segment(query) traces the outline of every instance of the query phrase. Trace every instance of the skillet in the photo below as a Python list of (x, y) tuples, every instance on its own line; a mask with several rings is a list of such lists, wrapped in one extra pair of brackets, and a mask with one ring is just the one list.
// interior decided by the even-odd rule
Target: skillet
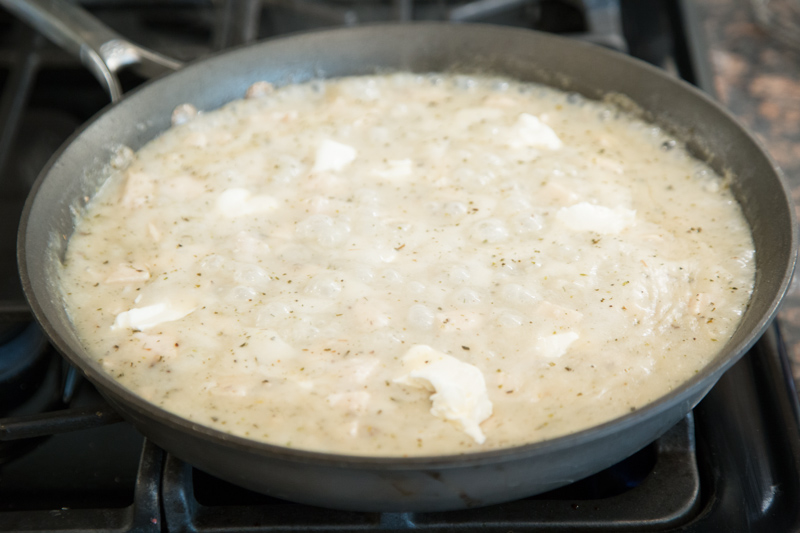
[[(793, 273), (796, 251), (796, 226), (793, 207), (780, 171), (754, 138), (709, 97), (664, 72), (627, 57), (588, 44), (525, 30), (479, 25), (420, 23), (369, 26), (302, 34), (245, 46), (195, 63), (143, 86), (102, 111), (65, 143), (43, 171), (29, 196), (19, 229), (18, 258), (23, 286), (35, 316), (57, 348), (92, 381), (117, 411), (156, 444), (197, 467), (223, 479), (280, 498), (327, 507), (364, 511), (430, 511), (469, 508), (520, 498), (556, 488), (606, 468), (642, 448), (683, 418), (761, 335), (775, 315)], [(621, 418), (561, 438), (507, 449), (456, 456), (401, 458), (367, 458), (301, 451), (248, 440), (193, 423), (156, 407), (119, 385), (85, 354), (67, 315), (54, 279), (74, 225), (74, 212), (82, 208), (104, 180), (104, 168), (120, 144), (137, 149), (169, 127), (169, 115), (178, 104), (191, 103), (201, 110), (213, 109), (242, 96), (249, 85), (261, 79), (280, 85), (317, 78), (364, 74), (393, 70), (483, 72), (543, 83), (593, 98), (622, 93), (649, 119), (680, 137), (697, 156), (708, 161), (715, 170), (732, 174), (731, 187), (751, 227), (756, 248), (757, 271), (753, 296), (737, 331), (707, 368), (662, 398)], [(100, 66), (93, 70), (102, 79), (114, 78)], [(57, 3), (37, 0), (34, 4), (57, 7)], [(74, 49), (90, 57), (86, 47)]]

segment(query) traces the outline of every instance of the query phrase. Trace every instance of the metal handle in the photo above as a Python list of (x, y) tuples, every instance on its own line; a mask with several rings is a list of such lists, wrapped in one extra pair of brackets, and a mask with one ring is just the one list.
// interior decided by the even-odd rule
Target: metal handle
[(181, 68), (182, 63), (130, 42), (80, 7), (65, 0), (0, 0), (0, 4), (12, 13), (33, 27), (66, 51), (77, 56), (101, 83), (109, 94), (113, 103), (122, 97), (122, 89), (116, 74), (121, 69), (129, 66), (143, 76), (152, 77)]
[(123, 421), (122, 417), (108, 405), (102, 405), (95, 407), (83, 407), (9, 418), (0, 419), (0, 442), (58, 434), (98, 427)]

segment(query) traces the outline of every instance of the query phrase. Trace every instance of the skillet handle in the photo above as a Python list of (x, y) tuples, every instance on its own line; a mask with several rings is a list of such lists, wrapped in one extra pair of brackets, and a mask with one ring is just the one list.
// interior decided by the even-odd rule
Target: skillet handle
[(129, 42), (79, 6), (64, 0), (0, 0), (0, 4), (12, 13), (33, 27), (66, 51), (79, 57), (81, 61), (101, 83), (109, 94), (113, 103), (122, 97), (122, 90), (116, 73), (123, 68), (130, 66), (143, 76), (152, 77), (181, 68), (182, 63), (153, 51)]

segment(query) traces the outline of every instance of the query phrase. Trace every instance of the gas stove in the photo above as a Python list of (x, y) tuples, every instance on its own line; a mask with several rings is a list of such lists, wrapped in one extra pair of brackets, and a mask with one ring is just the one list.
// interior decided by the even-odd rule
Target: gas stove
[[(0, 10), (0, 74), (4, 80), (0, 109), (0, 440), (0, 531), (249, 531), (332, 530), (389, 531), (415, 529), (431, 531), (800, 531), (800, 427), (796, 395), (779, 329), (774, 325), (686, 418), (655, 442), (610, 469), (552, 492), (501, 505), (442, 513), (357, 513), (315, 508), (255, 493), (208, 475), (153, 445), (114, 412), (91, 385), (80, 378), (52, 348), (32, 321), (19, 284), (14, 257), (17, 224), (27, 190), (48, 158), (79, 125), (108, 104), (105, 92), (79, 63)], [(525, 27), (568, 35), (640, 57), (712, 92), (702, 35), (690, 2), (603, 0), (482, 0), (467, 3), (448, 0), (230, 0), (224, 3), (200, 0), (141, 1), (88, 0), (81, 3), (133, 41), (186, 61), (238, 44), (295, 31), (384, 20), (424, 20), (479, 21)], [(130, 89), (144, 81), (133, 74), (125, 74), (122, 85)]]

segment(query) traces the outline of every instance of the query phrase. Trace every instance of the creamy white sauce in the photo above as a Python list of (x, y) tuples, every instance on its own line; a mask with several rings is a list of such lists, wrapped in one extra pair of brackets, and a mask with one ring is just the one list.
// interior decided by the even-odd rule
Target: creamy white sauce
[(120, 382), (154, 403), (194, 421), (235, 434), (280, 445), (338, 453), (393, 456), (461, 453), (517, 445), (559, 436), (601, 423), (647, 404), (685, 381), (710, 361), (736, 328), (753, 288), (755, 256), (749, 230), (725, 182), (663, 132), (612, 107), (539, 86), (489, 78), (400, 74), (311, 83), (277, 89), (262, 83), (221, 110), (197, 114), (190, 105), (175, 112), (177, 125), (133, 155), (125, 149), (112, 165), (118, 169), (88, 207), (70, 241), (61, 281), (69, 313), (89, 353)]

